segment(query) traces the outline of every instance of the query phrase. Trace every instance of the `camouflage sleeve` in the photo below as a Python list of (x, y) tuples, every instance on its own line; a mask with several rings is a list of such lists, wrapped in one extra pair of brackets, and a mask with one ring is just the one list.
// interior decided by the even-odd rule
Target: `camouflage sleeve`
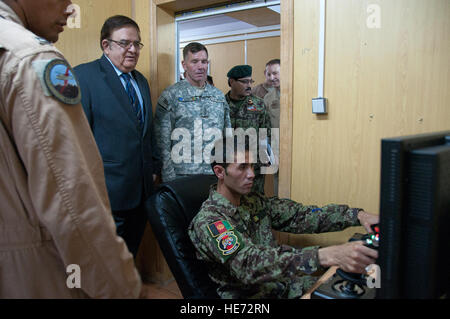
[(277, 197), (273, 197), (267, 200), (267, 210), (271, 216), (272, 220), (272, 226), (275, 230), (299, 234), (331, 232), (340, 231), (348, 227), (360, 225), (357, 215), (361, 209), (357, 208), (351, 208), (346, 205), (329, 204), (322, 207), (312, 205), (306, 206), (288, 199), (281, 199)]
[(156, 109), (154, 123), (154, 128), (155, 136), (162, 164), (161, 176), (164, 183), (165, 182), (175, 179), (175, 172), (171, 158), (171, 136), (174, 126), (172, 118), (172, 107), (170, 104), (170, 97), (165, 90), (159, 98)]
[(310, 275), (317, 271), (320, 267), (318, 256), (318, 246), (314, 246), (301, 249), (298, 249), (285, 245), (274, 247), (267, 247), (259, 245), (254, 245), (251, 242), (246, 246), (232, 258), (231, 258), (226, 266), (230, 268), (231, 275), (244, 284), (260, 284), (266, 282), (270, 282), (291, 281), (295, 278), (305, 275)]
[(223, 102), (224, 108), (224, 131), (223, 133), (224, 137), (226, 133), (225, 129), (227, 128), (231, 128), (232, 127), (231, 123), (230, 114), (230, 109), (229, 105), (226, 100), (225, 97)]
[(264, 104), (265, 109), (264, 113), (264, 117), (262, 119), (262, 123), (260, 123), (260, 128), (267, 128), (267, 139), (270, 144), (271, 142), (271, 121), (269, 111), (269, 109), (265, 103)]
[[(190, 236), (200, 259), (217, 264), (221, 264), (228, 270), (231, 277), (243, 284), (259, 284), (270, 281), (285, 281), (299, 276), (316, 272), (320, 266), (318, 258), (318, 248), (317, 246), (300, 249), (284, 245), (275, 247), (255, 244), (246, 233), (238, 231), (232, 220), (203, 219), (192, 224), (189, 230)], [(218, 222), (227, 229), (221, 233), (217, 232), (215, 226)]]

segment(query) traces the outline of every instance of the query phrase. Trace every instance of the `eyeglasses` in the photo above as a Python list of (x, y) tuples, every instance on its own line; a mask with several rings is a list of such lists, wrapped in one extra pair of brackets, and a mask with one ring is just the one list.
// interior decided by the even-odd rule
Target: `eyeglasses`
[(238, 82), (242, 83), (247, 85), (255, 83), (255, 81), (251, 79), (249, 80), (245, 80), (237, 79)]
[(130, 50), (132, 44), (134, 46), (136, 50), (139, 50), (143, 48), (144, 44), (140, 43), (142, 42), (136, 41), (122, 40), (118, 41), (110, 39), (107, 40), (117, 44), (121, 47), (128, 50), (129, 48)]

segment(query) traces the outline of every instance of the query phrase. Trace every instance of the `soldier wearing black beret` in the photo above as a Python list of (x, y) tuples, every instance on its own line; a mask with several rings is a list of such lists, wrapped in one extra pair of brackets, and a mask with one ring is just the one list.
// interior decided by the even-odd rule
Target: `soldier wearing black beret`
[[(270, 141), (271, 134), (270, 133), (271, 127), (269, 114), (263, 100), (252, 94), (252, 85), (254, 82), (252, 78), (252, 67), (249, 65), (237, 65), (230, 69), (227, 75), (228, 79), (228, 83), (231, 89), (225, 96), (230, 108), (230, 115), (231, 125), (235, 130), (241, 128), (245, 131), (250, 128), (254, 128), (256, 133), (259, 147), (263, 145), (267, 145)], [(252, 190), (257, 192), (264, 193), (264, 184), (265, 180), (260, 168), (262, 164), (266, 164), (266, 161), (258, 158), (255, 167), (255, 180)]]

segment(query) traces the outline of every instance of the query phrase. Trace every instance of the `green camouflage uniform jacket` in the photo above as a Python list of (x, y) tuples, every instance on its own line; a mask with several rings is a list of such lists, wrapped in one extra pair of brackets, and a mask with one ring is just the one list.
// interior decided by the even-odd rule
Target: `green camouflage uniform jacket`
[[(230, 127), (229, 107), (222, 92), (216, 88), (208, 84), (202, 89), (194, 87), (185, 79), (164, 90), (158, 100), (155, 114), (154, 127), (154, 132), (161, 156), (163, 165), (162, 172), (162, 178), (164, 182), (170, 181), (182, 176), (196, 174), (204, 174), (209, 175), (213, 174), (210, 164), (209, 157), (215, 141), (226, 133), (225, 129)], [(175, 160), (172, 156), (172, 147), (176, 155), (184, 154)], [(190, 137), (186, 144), (181, 141)], [(187, 148), (179, 150), (183, 145)], [(181, 129), (174, 132), (176, 128)]]
[(219, 284), (218, 293), (222, 298), (299, 298), (314, 284), (317, 278), (310, 275), (321, 268), (318, 259), (318, 246), (303, 248), (296, 248), (285, 245), (278, 245), (271, 230), (300, 234), (329, 232), (342, 230), (350, 226), (360, 226), (357, 216), (360, 209), (341, 205), (331, 204), (320, 208), (316, 206), (306, 206), (288, 199), (281, 199), (277, 197), (268, 198), (258, 193), (252, 193), (241, 197), (241, 205), (237, 208), (215, 190), (216, 186), (212, 187), (208, 198), (203, 204), (200, 211), (192, 221), (188, 230), (190, 238), (196, 249), (198, 258), (207, 262), (211, 279)]
[[(270, 116), (264, 103), (264, 100), (254, 95), (247, 96), (244, 101), (238, 105), (230, 98), (230, 91), (225, 96), (226, 99), (230, 108), (230, 113), (231, 127), (235, 129), (241, 128), (245, 131), (249, 128), (254, 128), (258, 134), (260, 128), (266, 128), (268, 141), (270, 144), (271, 132), (271, 127)], [(266, 176), (260, 174), (260, 168), (261, 164), (259, 162), (255, 164), (255, 178), (252, 190), (257, 192), (264, 193), (264, 177)]]

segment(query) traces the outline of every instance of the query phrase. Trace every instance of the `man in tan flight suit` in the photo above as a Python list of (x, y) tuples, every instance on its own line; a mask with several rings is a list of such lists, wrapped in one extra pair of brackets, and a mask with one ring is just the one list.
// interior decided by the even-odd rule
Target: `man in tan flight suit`
[[(264, 72), (265, 78), (265, 82), (258, 85), (252, 89), (252, 94), (257, 96), (262, 99), (263, 99), (268, 111), (270, 118), (271, 123), (272, 131), (275, 135), (277, 129), (279, 133), (280, 121), (280, 59), (274, 59), (267, 62)], [(278, 196), (278, 187), (279, 183), (278, 178), (279, 175), (277, 171), (274, 177), (274, 195)], [(276, 147), (275, 153), (279, 155), (279, 147), (274, 146)]]
[(132, 257), (122, 239), (116, 235), (105, 184), (102, 161), (80, 103), (80, 91), (72, 70), (62, 55), (50, 42), (56, 42), (70, 13), (67, 8), (72, 2), (68, 0), (1, 0), (0, 5), (0, 257), (0, 298), (130, 298), (139, 296), (142, 285)]

